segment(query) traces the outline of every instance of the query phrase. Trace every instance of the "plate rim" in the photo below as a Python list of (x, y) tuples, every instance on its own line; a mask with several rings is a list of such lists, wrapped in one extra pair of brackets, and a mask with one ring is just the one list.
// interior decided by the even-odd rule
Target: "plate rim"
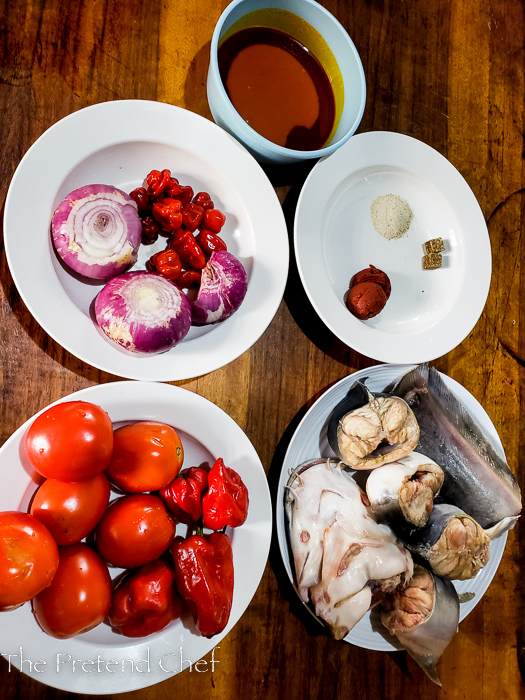
[[(319, 160), (309, 173), (300, 192), (295, 213), (293, 235), (296, 263), (303, 287), (317, 314), (332, 333), (348, 346), (368, 357), (384, 363), (415, 363), (428, 362), (444, 355), (461, 343), (475, 326), (484, 309), (490, 287), (492, 268), (491, 246), (486, 222), (476, 197), (466, 180), (452, 163), (437, 150), (417, 138), (397, 132), (385, 131), (367, 131), (354, 135), (341, 148)], [(322, 199), (314, 204), (315, 192), (333, 192), (340, 183), (354, 173), (372, 166), (391, 166), (400, 171), (407, 161), (418, 159), (416, 174), (446, 192), (446, 198), (464, 229), (478, 237), (469, 255), (477, 263), (465, 267), (466, 273), (460, 291), (462, 313), (453, 308), (447, 315), (428, 328), (409, 335), (389, 333), (376, 329), (356, 319), (333, 294), (329, 300), (319, 299), (308, 280), (312, 277), (307, 258), (308, 244), (303, 242), (303, 227), (309, 225), (317, 229), (328, 200)], [(450, 334), (451, 316), (459, 322)], [(380, 151), (381, 156), (369, 156), (368, 151), (374, 149)], [(331, 289), (330, 282), (324, 282), (326, 289)], [(441, 332), (448, 326), (448, 334)], [(412, 338), (412, 343), (407, 342), (406, 338)]]
[[(89, 386), (65, 396), (44, 407), (23, 423), (0, 448), (0, 457), (13, 446), (20, 450), (21, 440), (36, 417), (52, 406), (71, 400), (86, 400), (106, 407), (112, 401), (121, 405), (123, 411), (129, 410), (125, 399), (141, 400), (145, 403), (157, 401), (174, 403), (176, 407), (190, 403), (193, 411), (200, 411), (203, 406), (231, 432), (231, 448), (243, 461), (243, 471), (250, 470), (250, 478), (257, 480), (257, 513), (250, 518), (250, 510), (243, 528), (234, 531), (233, 537), (239, 540), (244, 551), (247, 541), (257, 537), (257, 547), (249, 547), (254, 557), (250, 564), (250, 573), (256, 575), (235, 587), (232, 611), (237, 608), (237, 618), (231, 617), (225, 629), (210, 639), (193, 634), (176, 623), (165, 631), (136, 640), (124, 637), (119, 645), (104, 646), (80, 636), (62, 640), (56, 639), (43, 632), (32, 618), (29, 602), (15, 610), (3, 613), (6, 617), (0, 631), (0, 652), (14, 656), (23, 646), (24, 658), (34, 661), (42, 656), (41, 649), (31, 653), (31, 645), (35, 646), (35, 638), (49, 649), (49, 659), (46, 667), (47, 673), (24, 673), (33, 679), (60, 690), (98, 695), (132, 691), (151, 686), (175, 676), (185, 668), (169, 673), (157, 668), (161, 653), (181, 650), (186, 636), (192, 641), (199, 640), (203, 648), (197, 659), (188, 659), (193, 665), (218, 646), (243, 616), (251, 602), (262, 580), (268, 559), (273, 527), (273, 508), (265, 471), (257, 452), (246, 434), (231, 416), (211, 401), (191, 390), (169, 384), (125, 380)], [(151, 671), (147, 673), (75, 673), (65, 669), (52, 671), (54, 654), (85, 654), (80, 658), (87, 660), (96, 657), (95, 649), (99, 652), (105, 650), (112, 660), (121, 651), (122, 660), (134, 659), (137, 664), (146, 650), (151, 661)], [(30, 620), (35, 627), (29, 639), (17, 643), (12, 641), (21, 620)], [(213, 441), (217, 442), (216, 436), (202, 439), (202, 443), (213, 455)], [(31, 475), (26, 473), (23, 489), (27, 489), (31, 484)], [(10, 665), (20, 670), (18, 661), (10, 659)], [(16, 646), (11, 652), (4, 648), (7, 644)], [(243, 571), (237, 562), (236, 572)], [(222, 433), (220, 439), (226, 441)]]
[[(6, 196), (4, 216), (4, 239), (8, 265), (16, 287), (27, 308), (43, 329), (64, 349), (87, 364), (122, 378), (149, 381), (180, 381), (201, 376), (229, 364), (253, 346), (265, 331), (277, 312), (284, 294), (289, 268), (289, 243), (286, 222), (278, 197), (263, 169), (246, 148), (213, 122), (189, 110), (163, 102), (131, 99), (96, 103), (70, 113), (46, 129), (24, 154), (15, 171)], [(22, 226), (16, 221), (21, 214), (29, 222), (31, 213), (20, 213), (28, 182), (46, 177), (44, 198), (49, 202), (51, 188), (57, 190), (70, 171), (89, 156), (112, 145), (127, 143), (133, 139), (183, 148), (202, 162), (207, 156), (213, 170), (233, 184), (232, 189), (242, 202), (253, 226), (253, 255), (247, 295), (238, 311), (205, 334), (187, 341), (187, 349), (181, 352), (184, 342), (166, 353), (144, 356), (127, 353), (98, 333), (95, 324), (72, 301), (62, 287), (50, 260), (44, 260), (48, 292), (60, 306), (59, 313), (73, 314), (67, 319), (75, 325), (71, 332), (68, 323), (58, 321), (51, 309), (45, 308), (40, 289), (33, 289), (27, 270), (27, 260), (16, 247), (17, 234)], [(64, 172), (50, 176), (48, 168), (44, 174), (46, 156), (58, 142), (62, 147)], [(165, 126), (163, 139), (145, 130), (145, 125), (152, 119)], [(101, 131), (78, 146), (75, 138), (83, 128)], [(202, 131), (202, 143), (194, 140), (187, 149), (187, 130)], [(43, 259), (35, 254), (30, 269), (39, 270)], [(214, 141), (214, 150), (206, 152), (206, 142)], [(53, 204), (49, 203), (48, 221), (51, 219)], [(98, 139), (99, 143), (90, 151), (91, 142)], [(212, 333), (213, 342), (202, 340)]]

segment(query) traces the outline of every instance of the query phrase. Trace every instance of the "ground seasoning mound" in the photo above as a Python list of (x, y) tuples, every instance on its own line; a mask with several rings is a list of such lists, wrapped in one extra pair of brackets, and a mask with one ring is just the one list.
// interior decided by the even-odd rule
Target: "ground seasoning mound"
[(399, 238), (405, 234), (409, 227), (413, 216), (412, 210), (407, 202), (402, 198), (394, 194), (380, 195), (371, 203), (371, 216), (373, 225), (376, 231), (386, 239), (390, 240)]

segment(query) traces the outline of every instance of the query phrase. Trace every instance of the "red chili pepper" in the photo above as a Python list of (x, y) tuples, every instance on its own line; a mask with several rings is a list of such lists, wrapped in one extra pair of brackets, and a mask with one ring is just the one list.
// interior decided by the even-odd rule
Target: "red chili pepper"
[(209, 638), (223, 630), (228, 622), (233, 597), (234, 574), (231, 541), (225, 533), (215, 532), (209, 535), (194, 534), (185, 540), (177, 536), (170, 548), (174, 562), (176, 584), (180, 594), (186, 602), (198, 629), (203, 636)]
[(136, 202), (139, 214), (144, 214), (150, 212), (152, 204), (149, 196), (146, 189), (143, 187), (139, 187), (134, 190), (130, 193), (130, 197)]
[(198, 192), (194, 197), (192, 201), (205, 209), (214, 209), (214, 202), (210, 199), (210, 195), (206, 192)]
[(205, 469), (198, 467), (191, 467), (182, 471), (169, 485), (159, 491), (159, 494), (166, 506), (181, 523), (190, 524), (198, 522), (202, 514), (202, 494), (206, 491), (208, 484), (208, 473)]
[(188, 230), (193, 232), (198, 228), (202, 220), (204, 213), (204, 209), (193, 202), (188, 202), (182, 206), (182, 218), (183, 226)]
[(157, 222), (153, 220), (150, 216), (146, 216), (141, 220), (142, 228), (142, 243), (147, 245), (153, 243), (157, 240), (159, 231), (159, 226)]
[(165, 198), (154, 202), (152, 210), (153, 218), (156, 220), (164, 231), (171, 232), (178, 230), (182, 224), (182, 216), (181, 211), (182, 205), (179, 199), (171, 198)]
[(148, 174), (146, 180), (147, 188), (147, 192), (154, 197), (157, 197), (164, 192), (171, 178), (171, 174), (169, 170), (166, 169), (161, 171), (153, 170)]
[(181, 289), (187, 289), (194, 288), (200, 286), (201, 280), (201, 270), (185, 270), (184, 268), (175, 282), (175, 284)]
[(191, 202), (194, 194), (193, 188), (191, 186), (187, 186), (181, 185), (177, 179), (172, 177), (169, 182), (167, 187), (165, 191), (165, 194), (178, 199), (183, 204)]
[(176, 197), (182, 193), (182, 189), (177, 178), (171, 177), (165, 190), (165, 194), (171, 197)]
[(119, 582), (113, 592), (112, 603), (108, 616), (109, 621), (112, 627), (128, 637), (142, 637), (164, 629), (171, 621), (179, 618), (183, 607), (183, 603), (176, 590), (174, 569), (162, 560), (157, 560), (125, 576)]
[(247, 518), (249, 501), (247, 488), (236, 471), (224, 465), (222, 458), (218, 458), (208, 474), (209, 489), (202, 501), (204, 527), (216, 530), (220, 530), (227, 526), (234, 528), (243, 524)]
[(173, 238), (169, 245), (171, 249), (176, 251), (179, 255), (183, 265), (199, 270), (205, 267), (206, 261), (204, 255), (193, 234), (187, 230), (180, 230)]
[(226, 242), (217, 235), (207, 229), (201, 229), (196, 236), (196, 240), (205, 255), (211, 255), (214, 251), (223, 250), (227, 250)]
[(206, 209), (202, 221), (202, 228), (208, 229), (212, 231), (213, 233), (218, 234), (221, 230), (226, 220), (225, 216), (220, 210), (214, 209)]
[(179, 256), (175, 251), (168, 249), (157, 253), (150, 258), (150, 267), (152, 267), (163, 276), (172, 281), (177, 279), (181, 273), (182, 267), (181, 261)]
[(184, 204), (191, 202), (194, 195), (194, 189), (190, 186), (180, 186), (180, 193), (176, 197)]

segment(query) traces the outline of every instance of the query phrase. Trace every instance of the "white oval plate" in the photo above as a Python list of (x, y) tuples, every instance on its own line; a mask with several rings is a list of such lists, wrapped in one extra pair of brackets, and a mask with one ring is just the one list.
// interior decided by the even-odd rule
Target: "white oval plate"
[[(484, 308), (491, 279), (491, 254), (489, 237), (483, 214), (468, 184), (450, 162), (426, 144), (405, 135), (387, 132), (369, 132), (356, 135), (334, 153), (320, 160), (312, 170), (303, 187), (296, 210), (294, 238), (298, 269), (307, 295), (320, 318), (339, 339), (362, 354), (380, 361), (396, 363), (429, 361), (445, 354), (461, 343), (475, 325)], [(360, 321), (349, 312), (344, 301), (351, 277), (371, 264), (386, 272), (391, 280), (392, 292), (383, 312), (368, 321)], [(402, 239), (386, 240), (373, 227), (369, 208), (377, 196), (396, 193), (408, 202), (413, 212), (412, 223)], [(438, 236), (444, 240), (443, 267), (436, 270), (422, 270), (423, 243)]]
[[(172, 623), (163, 631), (138, 640), (127, 638), (115, 633), (105, 623), (78, 637), (62, 640), (47, 636), (33, 618), (30, 602), (11, 612), (1, 613), (0, 638), (0, 654), (12, 656), (8, 661), (34, 679), (53, 687), (78, 693), (108, 694), (139, 689), (167, 679), (194, 664), (216, 646), (215, 661), (220, 662), (220, 643), (241, 617), (255, 593), (264, 571), (269, 551), (272, 525), (272, 507), (265, 473), (254, 447), (239, 426), (224, 412), (208, 400), (190, 391), (167, 384), (143, 382), (115, 382), (83, 389), (58, 401), (85, 400), (99, 405), (108, 412), (114, 424), (140, 420), (157, 420), (173, 426), (181, 437), (185, 454), (183, 468), (207, 462), (211, 465), (219, 456), (240, 474), (249, 491), (250, 499), (248, 518), (241, 527), (229, 531), (232, 541), (235, 572), (234, 597), (229, 621), (224, 631), (210, 639), (200, 636), (188, 615)], [(23, 450), (25, 435), (35, 416), (18, 429), (0, 449), (0, 510), (26, 510), (38, 482)], [(211, 660), (202, 662), (196, 671), (212, 673)], [(184, 536), (186, 527), (179, 525), (176, 532)], [(119, 573), (119, 569), (109, 569), (113, 577)], [(20, 660), (21, 649), (24, 661)]]
[[(189, 111), (165, 103), (135, 100), (123, 100), (97, 104), (71, 114), (48, 129), (30, 148), (18, 166), (7, 194), (4, 218), (4, 236), (7, 259), (14, 281), (25, 304), (44, 330), (69, 352), (97, 368), (125, 378), (155, 381), (176, 381), (203, 375), (233, 361), (255, 343), (272, 320), (282, 299), (288, 271), (289, 247), (287, 230), (282, 209), (271, 184), (258, 163), (236, 140), (209, 120)], [(227, 221), (221, 233), (230, 251), (240, 259), (247, 271), (249, 282), (246, 297), (237, 312), (219, 324), (192, 329), (180, 344), (166, 353), (148, 356), (128, 352), (106, 338), (93, 321), (90, 306), (104, 282), (82, 283), (58, 261), (51, 242), (50, 223), (56, 207), (69, 192), (86, 184), (110, 184), (128, 192), (141, 185), (150, 170), (168, 168), (181, 183), (211, 194), (216, 207), (226, 213)], [(138, 263), (131, 269), (143, 269), (148, 258), (167, 244), (161, 237), (154, 246), (141, 246)], [(27, 203), (27, 192), (31, 192), (31, 207)]]
[[(292, 471), (303, 462), (320, 457), (335, 457), (326, 437), (327, 420), (336, 404), (344, 398), (353, 383), (357, 380), (366, 381), (367, 387), (372, 391), (380, 391), (411, 369), (415, 365), (380, 365), (358, 371), (342, 379), (325, 392), (307, 412), (294, 433), (286, 453), (280, 477), (276, 510), (276, 522), (279, 545), (285, 568), (291, 582), (295, 584), (293, 564), (287, 537), (287, 525), (284, 507), (285, 487)], [(493, 579), (503, 554), (507, 537), (506, 533), (491, 542), (491, 556), (486, 566), (471, 580), (453, 582), (458, 593), (474, 593), (474, 598), (460, 605), (460, 622), (468, 615), (479, 601)], [(443, 380), (467, 409), (483, 430), (485, 435), (500, 455), (505, 458), (501, 441), (491, 420), (480, 404), (464, 387), (448, 376), (442, 375)], [(370, 613), (367, 613), (343, 640), (358, 646), (369, 649), (383, 651), (395, 651), (398, 647), (390, 643), (386, 637), (373, 629)]]

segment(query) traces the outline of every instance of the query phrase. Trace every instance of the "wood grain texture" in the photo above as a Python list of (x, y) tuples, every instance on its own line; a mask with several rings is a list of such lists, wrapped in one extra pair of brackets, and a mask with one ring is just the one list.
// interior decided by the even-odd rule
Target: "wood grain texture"
[[(525, 299), (522, 239), (525, 225), (525, 5), (516, 0), (322, 0), (351, 34), (362, 59), (367, 81), (367, 104), (359, 131), (390, 130), (419, 138), (448, 158), (469, 183), (487, 220), (493, 254), (493, 277), (487, 305), (476, 327), (458, 347), (432, 364), (461, 383), (483, 404), (499, 432), (512, 468), (525, 488), (522, 453), (525, 441), (525, 324), (521, 321)], [(254, 601), (215, 654), (220, 661), (213, 674), (186, 671), (156, 686), (119, 696), (132, 699), (276, 698), (436, 698), (484, 700), (525, 697), (518, 661), (519, 651), (525, 668), (525, 554), (525, 526), (521, 522), (510, 534), (502, 564), (485, 597), (465, 621), (439, 664), (443, 689), (434, 686), (407, 655), (367, 651), (331, 639), (305, 615), (285, 575), (276, 542)], [(0, 206), (4, 204), (9, 182), (23, 154), (44, 131), (62, 117), (88, 105), (109, 100), (137, 98), (173, 103), (210, 118), (205, 89), (211, 34), (227, 0), (116, 1), (112, 0), (5, 0), (0, 3)], [(302, 289), (293, 258), (284, 298), (272, 323), (257, 343), (237, 360), (213, 373), (177, 384), (202, 395), (229, 413), (248, 434), (263, 462), (274, 497), (283, 456), (295, 428), (307, 409), (334, 382), (358, 369), (376, 364), (339, 342), (318, 319)], [(54, 400), (89, 385), (119, 380), (72, 357), (44, 332), (22, 303), (6, 262), (2, 239), (0, 267), (0, 444), (30, 416)], [(0, 698), (32, 700), (72, 697), (9, 668), (0, 660)], [(295, 205), (308, 168), (270, 172), (291, 230)]]

